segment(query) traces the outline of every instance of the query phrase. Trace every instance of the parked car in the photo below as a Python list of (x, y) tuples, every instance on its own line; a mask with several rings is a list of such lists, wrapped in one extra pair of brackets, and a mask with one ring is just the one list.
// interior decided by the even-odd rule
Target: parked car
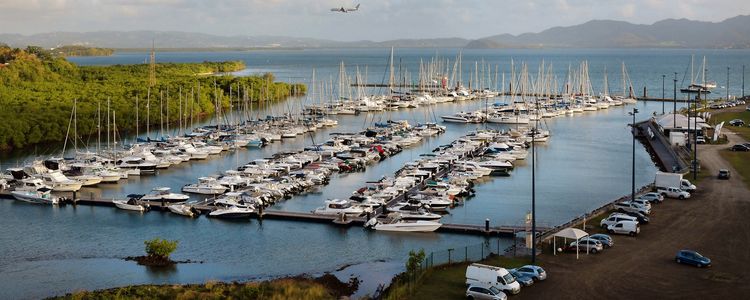
[(528, 275), (528, 276), (532, 277), (533, 280), (537, 281), (541, 281), (546, 279), (547, 275), (546, 271), (542, 268), (540, 266), (532, 265), (526, 265), (519, 268), (513, 269), (513, 270), (517, 271), (522, 274)]
[(731, 175), (729, 170), (725, 169), (720, 169), (718, 175), (718, 179), (730, 179), (730, 177)]
[(743, 120), (739, 119), (735, 119), (730, 121), (729, 120), (729, 125), (734, 126), (744, 126), (745, 124), (745, 122)]
[(661, 194), (653, 192), (649, 192), (640, 196), (640, 198), (648, 201), (653, 203), (658, 202), (662, 202), (664, 201), (664, 197)]
[(509, 272), (516, 280), (516, 281), (520, 283), (524, 286), (529, 286), (533, 284), (534, 283), (534, 279), (532, 277), (522, 273), (520, 273), (514, 269), (510, 269)]
[(750, 111), (750, 106), (747, 106), (746, 109), (746, 111)]
[(628, 201), (624, 201), (626, 202), (619, 202), (614, 204), (614, 208), (619, 211), (624, 212), (639, 212), (645, 214), (650, 214), (650, 208), (642, 206), (642, 205)]
[(583, 238), (579, 240), (571, 242), (567, 248), (567, 251), (576, 251), (576, 248), (578, 248), (578, 251), (585, 252), (587, 251), (594, 254), (603, 251), (604, 248), (602, 243), (593, 239)]
[(649, 200), (642, 199), (637, 197), (637, 198), (631, 201), (630, 202), (638, 204), (647, 208), (650, 210), (652, 207), (651, 202), (647, 201)]
[(639, 224), (646, 224), (650, 222), (650, 218), (647, 216), (641, 213), (637, 212), (626, 212), (623, 214), (633, 217), (635, 217)]
[(614, 242), (611, 236), (604, 234), (594, 234), (589, 236), (590, 239), (593, 239), (598, 241), (602, 243), (602, 245), (606, 248), (611, 248), (614, 244)]
[(696, 143), (699, 144), (705, 144), (706, 142), (706, 140), (704, 136), (700, 136), (696, 137)]
[(466, 268), (466, 285), (479, 285), (489, 287), (494, 287), (504, 292), (515, 294), (519, 293), (521, 289), (521, 286), (505, 268), (483, 264), (473, 263)]
[(631, 236), (635, 236), (640, 233), (640, 227), (637, 221), (632, 221), (624, 220), (619, 222), (612, 226), (607, 227), (610, 234), (626, 234)]
[(750, 151), (750, 148), (742, 144), (736, 144), (729, 149), (732, 151), (741, 151), (745, 152)]
[(496, 288), (492, 286), (486, 287), (488, 288), (477, 286), (471, 286), (467, 288), (466, 294), (466, 298), (470, 300), (482, 300), (486, 299), (493, 300), (507, 300), (507, 295), (501, 291)]
[(627, 215), (622, 213), (613, 213), (608, 217), (604, 219), (601, 220), (600, 225), (603, 229), (607, 229), (611, 226), (613, 226), (619, 222), (624, 220), (635, 221), (637, 222), (637, 218), (632, 216)]
[(677, 254), (674, 260), (678, 263), (693, 265), (700, 267), (707, 267), (711, 266), (711, 260), (695, 251), (691, 250), (681, 250), (677, 252)]

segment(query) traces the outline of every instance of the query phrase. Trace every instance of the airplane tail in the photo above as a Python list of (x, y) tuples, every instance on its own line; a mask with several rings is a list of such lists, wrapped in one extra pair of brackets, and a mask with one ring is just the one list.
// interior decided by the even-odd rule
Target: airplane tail
[(355, 6), (355, 10), (358, 10), (360, 6), (360, 4), (358, 4)]

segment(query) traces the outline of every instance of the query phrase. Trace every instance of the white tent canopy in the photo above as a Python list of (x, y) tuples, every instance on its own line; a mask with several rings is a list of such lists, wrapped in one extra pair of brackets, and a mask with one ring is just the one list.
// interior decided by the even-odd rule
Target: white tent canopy
[(563, 238), (577, 240), (586, 236), (588, 236), (588, 233), (582, 230), (575, 228), (566, 228), (553, 235), (556, 237), (561, 237)]
[[(564, 238), (567, 244), (567, 239), (571, 239), (577, 241), (589, 235), (588, 233), (583, 230), (575, 228), (570, 227), (561, 230), (553, 235), (553, 241), (554, 253), (557, 253), (556, 240), (557, 237)], [(579, 252), (579, 248), (576, 246), (576, 259), (578, 259)], [(587, 251), (588, 253), (588, 248)]]

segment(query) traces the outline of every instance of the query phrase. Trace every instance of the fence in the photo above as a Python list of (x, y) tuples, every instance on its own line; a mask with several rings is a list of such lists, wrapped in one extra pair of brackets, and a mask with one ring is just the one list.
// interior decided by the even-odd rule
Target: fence
[(421, 282), (424, 277), (435, 267), (443, 266), (460, 263), (467, 263), (481, 261), (487, 258), (491, 255), (496, 255), (508, 249), (501, 249), (500, 238), (493, 240), (487, 240), (482, 243), (425, 253), (423, 258), (414, 264), (414, 268), (410, 271), (408, 267), (411, 261), (419, 258), (411, 254), (407, 266), (407, 271), (394, 278), (383, 299), (402, 299), (407, 298), (414, 293), (415, 289)]

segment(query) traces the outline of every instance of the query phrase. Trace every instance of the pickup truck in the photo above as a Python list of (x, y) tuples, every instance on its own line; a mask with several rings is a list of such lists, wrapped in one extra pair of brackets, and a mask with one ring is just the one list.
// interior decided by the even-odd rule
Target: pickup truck
[(665, 188), (659, 188), (657, 189), (657, 193), (662, 194), (664, 197), (675, 198), (682, 200), (685, 199), (690, 198), (690, 193), (674, 187), (669, 187)]

